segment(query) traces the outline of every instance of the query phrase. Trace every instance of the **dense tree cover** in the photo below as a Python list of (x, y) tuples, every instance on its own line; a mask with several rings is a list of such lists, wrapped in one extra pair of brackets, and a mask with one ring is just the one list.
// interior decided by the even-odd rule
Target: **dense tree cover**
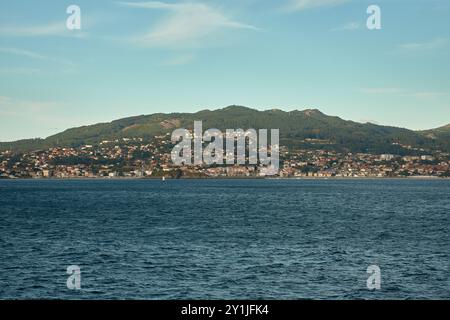
[[(0, 150), (10, 149), (17, 150), (34, 150), (57, 146), (72, 147), (78, 147), (85, 144), (91, 144), (95, 145), (105, 140), (112, 140), (124, 138), (141, 138), (149, 140), (156, 135), (160, 135), (172, 132), (177, 127), (192, 128), (195, 120), (203, 120), (203, 130), (211, 128), (217, 128), (221, 130), (242, 128), (267, 129), (275, 128), (280, 129), (280, 143), (288, 147), (298, 147), (316, 149), (333, 149), (343, 151), (377, 153), (414, 154), (414, 151), (407, 150), (392, 143), (399, 143), (421, 148), (450, 151), (450, 126), (444, 127), (430, 131), (417, 132), (406, 129), (377, 125), (368, 123), (364, 124), (351, 121), (346, 121), (336, 117), (326, 115), (315, 109), (311, 110), (285, 112), (280, 110), (259, 111), (241, 106), (232, 106), (215, 111), (205, 110), (195, 113), (181, 113), (145, 115), (121, 119), (108, 123), (103, 123), (71, 129), (44, 139), (36, 139), (22, 140), (10, 143), (0, 143)], [(163, 126), (164, 121), (170, 123)], [(170, 125), (175, 121), (175, 125)]]
[(450, 124), (447, 125), (436, 129), (423, 131), (421, 133), (426, 136), (429, 137), (431, 137), (435, 139), (447, 141), (447, 142), (450, 141)]
[(92, 166), (93, 165), (120, 165), (124, 163), (125, 161), (122, 157), (118, 158), (111, 159), (99, 158), (98, 160), (94, 160), (93, 158), (85, 156), (67, 156), (69, 157), (56, 158), (52, 159), (49, 163), (52, 165), (81, 165), (79, 164)]

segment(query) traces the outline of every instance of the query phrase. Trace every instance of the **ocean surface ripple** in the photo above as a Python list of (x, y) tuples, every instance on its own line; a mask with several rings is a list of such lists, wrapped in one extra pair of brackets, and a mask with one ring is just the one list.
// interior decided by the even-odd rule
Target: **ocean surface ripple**
[[(34, 180), (0, 181), (0, 299), (450, 299), (450, 180), (400, 180), (166, 180)], [(366, 268), (371, 265), (380, 265), (382, 277), (381, 290), (369, 291), (366, 286)], [(66, 285), (68, 265), (78, 265), (81, 269), (81, 291), (69, 290)]]

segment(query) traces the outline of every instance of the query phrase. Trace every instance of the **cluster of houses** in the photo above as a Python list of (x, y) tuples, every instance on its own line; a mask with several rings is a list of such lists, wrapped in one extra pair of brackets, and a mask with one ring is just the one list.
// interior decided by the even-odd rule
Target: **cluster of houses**
[[(113, 141), (103, 141), (98, 146), (87, 145), (77, 148), (69, 148), (57, 147), (44, 150), (20, 153), (9, 151), (0, 152), (0, 178), (106, 178), (127, 177), (131, 178), (192, 177), (258, 177), (264, 175), (261, 165), (231, 165), (219, 164), (215, 165), (181, 166), (174, 165), (171, 159), (171, 152), (173, 145), (169, 135), (155, 137), (149, 142), (138, 139), (117, 139)], [(280, 167), (277, 176), (303, 178), (316, 177), (320, 178), (341, 177), (450, 177), (450, 154), (442, 152), (424, 153), (412, 156), (402, 156), (391, 154), (343, 153), (321, 150), (289, 150), (285, 147), (280, 147)]]
[(450, 168), (449, 154), (441, 153), (436, 155), (404, 156), (389, 154), (376, 155), (364, 153), (347, 153), (345, 154), (319, 150), (314, 151), (308, 150), (301, 150), (296, 152), (292, 152), (284, 164), (280, 174), (282, 176), (307, 177), (397, 177), (431, 176), (440, 177), (448, 176)]

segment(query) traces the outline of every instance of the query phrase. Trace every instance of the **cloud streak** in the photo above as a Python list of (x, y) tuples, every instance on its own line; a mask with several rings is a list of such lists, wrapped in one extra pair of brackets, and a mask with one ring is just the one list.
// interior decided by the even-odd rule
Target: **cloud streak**
[(351, 0), (291, 0), (286, 9), (289, 11), (301, 11), (322, 7), (331, 7), (341, 5)]
[(29, 58), (34, 59), (42, 60), (46, 59), (46, 57), (40, 54), (30, 51), (22, 49), (9, 47), (0, 47), (0, 53), (15, 55)]
[(401, 89), (395, 88), (365, 88), (361, 90), (363, 93), (370, 94), (378, 94), (376, 95), (383, 94), (394, 94), (401, 93), (402, 91)]
[(31, 76), (35, 75), (42, 74), (42, 70), (41, 69), (33, 68), (0, 68), (0, 74), (3, 75), (8, 75), (8, 76), (12, 75), (17, 76), (17, 75), (22, 76)]
[(1, 106), (9, 102), (10, 102), (11, 98), (6, 96), (0, 96), (0, 106)]
[(431, 91), (412, 91), (396, 88), (385, 87), (387, 88), (365, 88), (360, 91), (364, 93), (372, 95), (395, 95), (408, 97), (419, 98), (436, 98), (449, 96), (450, 94), (449, 92)]
[(25, 26), (0, 26), (0, 36), (17, 37), (45, 37), (49, 36), (70, 37), (76, 37), (81, 38), (86, 36), (86, 34), (75, 31), (69, 30), (66, 28), (65, 21), (63, 20), (60, 22), (56, 22), (45, 25)]
[(360, 23), (356, 22), (351, 22), (336, 28), (331, 29), (330, 31), (352, 31), (360, 29)]
[(65, 59), (49, 57), (36, 52), (18, 48), (10, 47), (0, 47), (0, 54), (5, 54), (18, 56), (36, 60), (46, 61), (63, 65), (68, 66), (73, 66), (74, 64), (73, 62)]
[(120, 5), (133, 8), (152, 10), (164, 10), (168, 15), (160, 21), (147, 33), (134, 37), (133, 41), (143, 46), (154, 47), (174, 48), (187, 47), (203, 46), (207, 38), (222, 30), (229, 29), (259, 30), (257, 27), (234, 20), (217, 9), (202, 3), (168, 3), (153, 1), (148, 2), (118, 2)]
[(449, 41), (448, 39), (442, 38), (438, 38), (428, 42), (423, 42), (409, 43), (401, 44), (399, 47), (401, 50), (409, 52), (413, 52), (430, 51), (442, 48), (448, 45)]
[[(15, 133), (10, 130), (11, 126), (5, 126), (0, 128), (0, 141), (13, 141), (28, 138), (32, 135), (43, 137), (56, 133), (66, 127), (73, 125), (74, 117), (57, 116), (56, 112), (68, 106), (63, 102), (47, 101), (18, 99), (5, 96), (0, 96), (0, 116), (3, 117), (12, 123), (15, 121), (20, 121), (22, 129), (28, 128), (26, 129), (32, 128), (35, 133), (29, 134), (23, 134), (24, 130)], [(61, 127), (61, 128), (54, 128), (55, 124)]]
[(22, 115), (27, 114), (31, 112), (42, 112), (50, 110), (55, 108), (61, 105), (54, 102), (21, 100), (14, 99), (10, 97), (4, 96), (0, 96), (0, 113), (6, 115)]

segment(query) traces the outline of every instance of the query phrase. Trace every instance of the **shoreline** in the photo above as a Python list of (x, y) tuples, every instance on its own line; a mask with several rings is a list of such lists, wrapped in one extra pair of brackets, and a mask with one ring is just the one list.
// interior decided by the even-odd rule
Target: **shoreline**
[[(177, 178), (165, 177), (164, 181), (177, 180), (450, 180), (450, 177), (424, 176), (413, 176), (411, 177), (185, 177)], [(113, 181), (128, 180), (158, 180), (163, 181), (161, 177), (67, 177), (63, 178), (53, 177), (48, 178), (0, 178), (0, 181), (34, 180), (39, 181), (56, 181), (79, 180), (109, 180)]]

